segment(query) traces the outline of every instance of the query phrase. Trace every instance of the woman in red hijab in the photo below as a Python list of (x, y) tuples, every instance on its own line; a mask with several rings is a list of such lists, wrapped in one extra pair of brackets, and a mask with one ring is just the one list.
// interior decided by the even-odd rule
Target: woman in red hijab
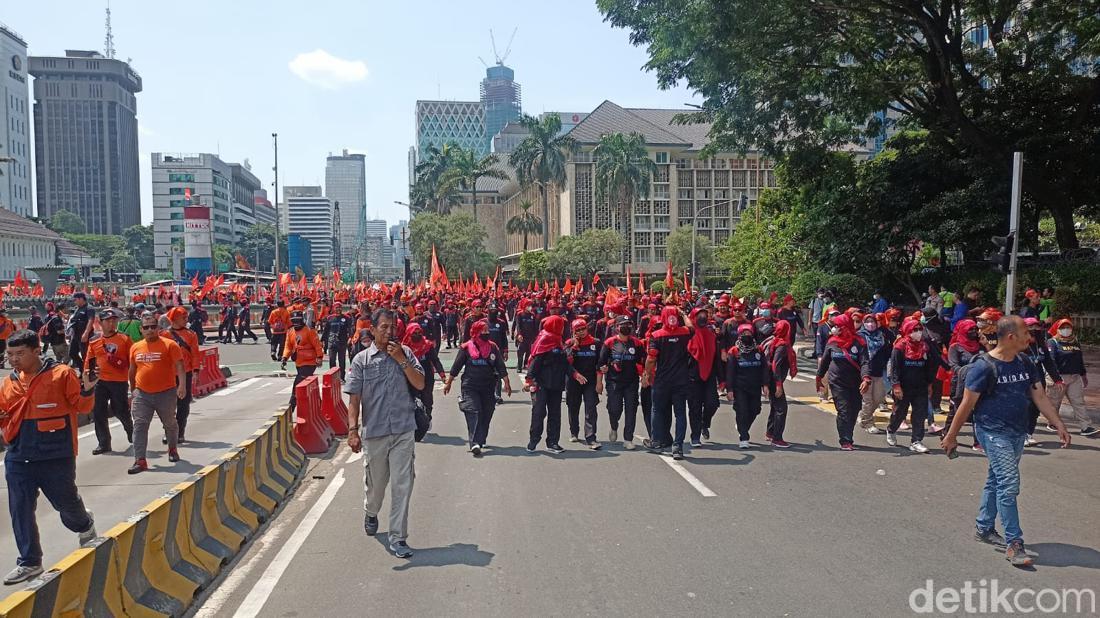
[(532, 394), (532, 409), (527, 452), (535, 452), (541, 439), (545, 425), (547, 449), (556, 455), (565, 451), (559, 444), (560, 436), (562, 394), (566, 387), (569, 365), (563, 338), (565, 319), (559, 315), (550, 315), (542, 320), (540, 333), (532, 344), (530, 362), (525, 378), (525, 389)]
[(422, 328), (419, 323), (412, 322), (407, 329), (401, 343), (411, 349), (425, 371), (425, 386), (419, 393), (419, 397), (425, 407), (426, 414), (431, 418), (434, 405), (434, 379), (437, 374), (441, 380), (446, 380), (445, 370), (440, 360), (434, 341), (425, 336)]
[(917, 453), (927, 453), (928, 449), (922, 444), (929, 405), (929, 390), (942, 359), (924, 339), (924, 327), (918, 320), (909, 318), (902, 323), (899, 336), (893, 346), (890, 367), (891, 380), (895, 404), (886, 433), (887, 445), (897, 446), (896, 433), (900, 427), (907, 411), (911, 411), (910, 423), (912, 428), (910, 451)]
[[(945, 426), (950, 427), (965, 390), (958, 380), (959, 369), (971, 363), (982, 351), (979, 329), (975, 320), (967, 318), (958, 321), (955, 325), (948, 348), (947, 363), (951, 371), (949, 409)], [(974, 450), (982, 452), (980, 445), (976, 439), (973, 443)]]
[(701, 447), (703, 439), (709, 440), (711, 422), (719, 406), (717, 387), (721, 371), (716, 332), (705, 307), (693, 309), (689, 317), (694, 330), (691, 338), (688, 343), (688, 350), (691, 358), (689, 364), (688, 403), (688, 415), (691, 434), (691, 447), (696, 448)]
[(837, 428), (841, 450), (855, 451), (853, 432), (862, 404), (862, 395), (871, 385), (869, 356), (865, 342), (856, 333), (852, 319), (848, 314), (840, 314), (834, 318), (830, 333), (818, 365), (816, 381), (819, 392), (823, 390), (822, 379), (827, 375), (837, 414)]
[(770, 441), (771, 445), (778, 448), (789, 448), (789, 444), (783, 438), (788, 408), (788, 404), (785, 394), (784, 382), (789, 377), (794, 377), (797, 373), (797, 359), (793, 345), (794, 332), (790, 322), (781, 319), (776, 325), (773, 335), (763, 343), (762, 348), (769, 367), (769, 377), (768, 384), (770, 409), (768, 418), (766, 439)]
[(454, 378), (462, 374), (459, 408), (465, 415), (469, 436), (470, 452), (476, 457), (481, 458), (496, 405), (495, 385), (503, 379), (505, 393), (511, 397), (511, 388), (503, 356), (495, 343), (490, 340), (488, 320), (482, 319), (470, 324), (470, 339), (460, 347), (444, 387), (444, 396), (449, 393)]

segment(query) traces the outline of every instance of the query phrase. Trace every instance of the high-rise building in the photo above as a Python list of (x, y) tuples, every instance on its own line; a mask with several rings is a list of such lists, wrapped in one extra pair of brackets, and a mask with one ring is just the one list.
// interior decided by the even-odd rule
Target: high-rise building
[(136, 94), (142, 90), (142, 79), (126, 62), (106, 57), (97, 52), (67, 50), (64, 57), (29, 57), (29, 73), (34, 76), (34, 113), (35, 159), (38, 217), (48, 218), (61, 209), (82, 217), (89, 234), (119, 234), (126, 228), (140, 223), (138, 128), (136, 113)]
[(254, 215), (257, 223), (270, 225), (274, 228), (276, 221), (276, 211), (274, 205), (270, 202), (265, 189), (259, 189), (254, 194), (253, 200), (254, 206)]
[(366, 216), (365, 156), (361, 154), (350, 154), (345, 149), (341, 155), (328, 155), (326, 162), (325, 187), (325, 196), (339, 205), (340, 219), (340, 265), (346, 268), (353, 263), (361, 234), (360, 225)]
[(499, 63), (486, 69), (486, 77), (482, 81), (480, 87), (480, 100), (484, 109), (485, 127), (485, 148), (486, 152), (491, 148), (493, 139), (508, 123), (519, 119), (522, 115), (521, 100), (521, 86), (514, 81), (514, 71), (510, 68)]
[[(151, 166), (155, 267), (161, 269), (170, 267), (171, 245), (183, 241), (185, 233), (185, 206), (208, 206), (210, 215), (211, 244), (235, 245), (237, 240), (233, 220), (233, 167), (213, 154), (206, 153), (190, 154), (151, 153)], [(188, 192), (192, 196), (189, 204), (186, 198)]]
[(229, 163), (232, 175), (231, 195), (232, 207), (232, 227), (234, 239), (238, 242), (243, 240), (245, 232), (257, 222), (256, 209), (254, 197), (257, 191), (262, 191), (262, 182), (251, 172), (251, 166), (247, 160), (242, 164)]
[(394, 267), (403, 268), (405, 257), (411, 253), (408, 251), (409, 229), (407, 220), (400, 220), (397, 225), (390, 226), (389, 233), (394, 249)]
[(30, 143), (29, 97), (27, 63), (27, 44), (17, 33), (0, 23), (0, 60), (6, 70), (0, 75), (0, 109), (4, 112), (1, 119), (4, 123), (0, 127), (0, 159), (12, 159), (6, 162), (0, 161), (0, 207), (26, 217), (33, 215), (30, 169), (31, 158)]
[(482, 102), (444, 101), (416, 101), (416, 127), (418, 160), (423, 157), (426, 149), (432, 146), (439, 148), (448, 143), (452, 143), (466, 149), (472, 149), (482, 156), (488, 154), (490, 145), (486, 138), (485, 111)]
[(279, 207), (285, 211), (286, 226), (284, 234), (297, 234), (310, 241), (312, 264), (316, 272), (330, 269), (333, 265), (334, 235), (338, 226), (334, 218), (335, 214), (332, 201), (327, 197), (322, 196), (321, 186), (286, 186), (283, 191), (285, 202)]

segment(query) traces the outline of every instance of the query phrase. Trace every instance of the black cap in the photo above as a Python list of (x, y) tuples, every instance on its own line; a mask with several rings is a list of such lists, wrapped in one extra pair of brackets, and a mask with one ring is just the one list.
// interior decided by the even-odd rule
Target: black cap
[(925, 307), (922, 311), (923, 315), (928, 318), (935, 318), (938, 314), (937, 310), (933, 307)]
[(114, 319), (118, 319), (119, 317), (118, 313), (113, 309), (108, 308), (100, 311), (98, 316), (100, 320)]
[(75, 299), (85, 299), (86, 301), (86, 294), (83, 292), (79, 291), (72, 293), (72, 298)]

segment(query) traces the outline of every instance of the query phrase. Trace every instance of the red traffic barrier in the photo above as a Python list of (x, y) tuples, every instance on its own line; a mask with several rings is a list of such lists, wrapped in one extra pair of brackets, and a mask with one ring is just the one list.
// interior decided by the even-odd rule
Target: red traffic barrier
[(204, 396), (214, 391), (227, 386), (227, 381), (220, 369), (220, 355), (218, 346), (200, 347), (201, 359), (200, 369), (192, 385), (192, 392), (194, 396)]
[(338, 437), (344, 437), (348, 435), (348, 410), (342, 399), (341, 392), (342, 384), (339, 367), (335, 367), (322, 374), (321, 401), (321, 416)]
[(294, 438), (307, 454), (318, 454), (327, 452), (335, 436), (332, 430), (321, 417), (321, 401), (320, 386), (317, 376), (310, 376), (298, 384), (295, 390), (296, 405), (294, 423)]

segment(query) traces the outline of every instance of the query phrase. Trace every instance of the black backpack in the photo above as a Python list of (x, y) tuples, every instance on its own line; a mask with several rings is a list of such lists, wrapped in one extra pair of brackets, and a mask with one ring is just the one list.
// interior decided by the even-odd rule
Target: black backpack
[[(970, 370), (979, 362), (990, 364), (993, 371), (993, 379), (988, 382), (980, 397), (992, 394), (998, 382), (997, 377), (997, 365), (987, 352), (983, 351), (973, 358), (970, 363), (957, 369), (953, 377), (950, 398), (957, 405), (961, 402), (965, 392), (966, 377)], [(1018, 355), (1017, 358), (1022, 358), (1030, 375), (1035, 375), (1036, 367), (1030, 359), (1023, 355)]]

